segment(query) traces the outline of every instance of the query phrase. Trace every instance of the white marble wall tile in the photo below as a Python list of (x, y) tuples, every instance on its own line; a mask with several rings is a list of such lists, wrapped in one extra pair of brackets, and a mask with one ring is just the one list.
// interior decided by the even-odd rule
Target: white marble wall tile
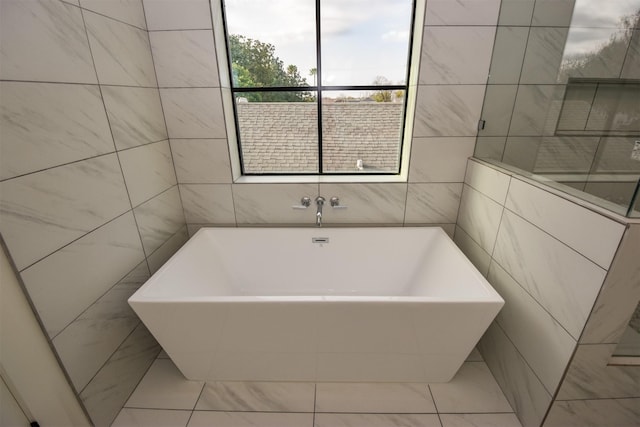
[(423, 45), (420, 70), (419, 84), (486, 84), (496, 30), (495, 27), (477, 27), (445, 26), (443, 27), (425, 27), (423, 37)]
[(463, 182), (465, 171), (468, 158), (472, 156), (476, 138), (468, 137), (446, 138), (435, 138), (414, 138), (411, 147), (411, 160), (409, 172), (409, 182)]
[(177, 183), (172, 158), (169, 142), (167, 140), (155, 143), (146, 145), (122, 151), (118, 153), (132, 205), (135, 207), (164, 191)]
[(607, 270), (615, 254), (625, 229), (624, 225), (605, 217), (537, 187), (517, 179), (512, 179), (505, 207), (536, 225), (596, 263)]
[[(169, 410), (143, 409), (123, 408), (114, 421), (111, 427), (144, 427), (148, 426), (163, 427), (186, 427), (191, 417), (192, 412), (188, 410)], [(208, 424), (212, 426), (217, 424)]]
[(143, 0), (149, 30), (174, 30), (197, 29), (209, 29), (212, 27), (209, 3), (207, 0)]
[(574, 7), (576, 0), (536, 0), (531, 24), (532, 26), (553, 27), (566, 27), (570, 26)]
[(3, 378), (0, 378), (0, 402), (2, 402), (2, 414), (0, 414), (0, 421), (2, 425), (11, 426), (25, 426), (30, 424), (30, 420), (26, 416), (16, 400), (7, 387)]
[(189, 31), (163, 31), (151, 32), (149, 36), (155, 64), (159, 87), (219, 87), (218, 70), (212, 30), (191, 30)]
[(476, 145), (474, 153), (474, 157), (482, 159), (502, 161), (503, 154), (506, 143), (506, 137), (485, 137), (479, 136), (477, 139)]
[(551, 128), (555, 129), (555, 125), (554, 116), (551, 110), (554, 105), (561, 102), (564, 91), (564, 86), (560, 85), (520, 85), (518, 91), (512, 119), (509, 131), (509, 136), (537, 136), (545, 134), (548, 130), (552, 134)]
[(500, 4), (500, 0), (462, 0), (453, 2), (448, 0), (429, 0), (427, 4), (425, 25), (480, 25), (495, 26), (497, 23)]
[(130, 408), (185, 409), (193, 409), (204, 386), (204, 381), (188, 381), (169, 359), (157, 359), (153, 363), (138, 386), (125, 405), (125, 407)]
[(541, 141), (535, 161), (533, 172), (540, 174), (555, 173), (565, 173), (568, 171), (575, 173), (580, 172), (588, 174), (593, 164), (599, 144), (600, 137), (568, 137), (570, 136), (556, 137), (544, 136)]
[(150, 45), (147, 31), (124, 24), (91, 12), (83, 12), (98, 77), (100, 84), (124, 85), (152, 87), (157, 85)]
[(428, 183), (424, 184), (410, 183), (406, 197), (406, 210), (404, 220), (406, 224), (452, 223), (456, 222), (462, 189), (462, 183)]
[(98, 88), (94, 86), (36, 83), (0, 82), (0, 165), (0, 179), (5, 179), (70, 162), (114, 151), (108, 123)]
[(478, 131), (478, 135), (489, 136), (504, 136), (508, 135), (509, 128), (518, 87), (517, 85), (488, 85), (486, 91), (484, 107), (481, 118), (485, 121), (484, 128)]
[[(235, 210), (238, 224), (271, 224), (275, 223), (296, 224), (306, 224), (311, 225), (315, 224), (316, 205), (315, 200), (318, 194), (318, 184), (239, 184), (232, 187)], [(306, 210), (292, 209), (293, 205), (300, 205), (301, 197), (311, 197), (312, 205)], [(326, 216), (329, 207), (328, 198), (333, 196), (325, 195), (328, 204), (324, 206)]]
[(0, 38), (2, 42), (0, 49), (0, 79), (17, 80), (84, 83), (97, 83), (91, 54), (84, 29), (84, 25), (80, 9), (59, 1), (37, 0), (3, 0), (0, 4)]
[(454, 238), (454, 241), (466, 256), (474, 265), (482, 275), (486, 276), (489, 270), (489, 266), (491, 261), (491, 256), (460, 227), (456, 226)]
[(616, 344), (580, 344), (572, 360), (568, 371), (557, 396), (557, 400), (591, 399), (600, 398), (617, 398), (636, 397), (640, 396), (640, 372), (636, 366), (607, 366), (609, 361), (616, 348)]
[(437, 413), (427, 384), (395, 383), (317, 383), (315, 412), (343, 413)]
[(442, 427), (521, 427), (521, 424), (515, 414), (439, 414), (442, 423)]
[(631, 40), (629, 46), (621, 74), (620, 78), (629, 79), (640, 79), (640, 29), (635, 29)]
[(556, 28), (542, 27), (540, 28), (531, 28), (529, 34), (528, 42), (521, 73), (520, 84), (552, 84), (556, 82), (559, 74), (565, 44), (567, 40), (568, 28)]
[(477, 132), (478, 121), (481, 113), (485, 89), (485, 85), (431, 85), (429, 86), (419, 86), (413, 133), (413, 137), (434, 136), (475, 136)]
[(147, 258), (151, 273), (153, 274), (167, 261), (188, 241), (189, 237), (186, 225), (168, 239), (154, 252)]
[(115, 153), (0, 182), (0, 212), (1, 218), (0, 229), (18, 268), (20, 270), (126, 211), (130, 207), (120, 169)]
[(179, 89), (160, 89), (168, 131), (170, 138), (226, 138), (226, 131), (220, 90), (211, 88), (183, 88)]
[(472, 159), (468, 162), (465, 179), (465, 183), (472, 187), (483, 194), (489, 197), (501, 205), (504, 205), (511, 180), (511, 177), (505, 173), (491, 167), (478, 162)]
[(640, 398), (631, 398), (629, 399), (609, 399), (587, 400), (565, 401), (555, 401), (544, 424), (545, 427), (604, 427), (637, 426), (640, 418)]
[(494, 259), (550, 313), (575, 339), (579, 337), (606, 275), (606, 271), (554, 238), (508, 210), (505, 211), (493, 255)]
[(321, 414), (316, 414), (315, 419), (314, 427), (389, 427), (393, 426), (416, 427), (437, 427), (441, 426), (438, 416), (434, 414), (332, 414), (325, 413)]
[(483, 362), (465, 362), (451, 381), (447, 383), (435, 383), (429, 385), (438, 412), (447, 413), (457, 413), (512, 412), (512, 409), (492, 375), (487, 365)]
[[(493, 55), (489, 73), (489, 84), (516, 84), (519, 82), (529, 31), (529, 27), (512, 27), (502, 26), (497, 28), (496, 38), (493, 51)], [(501, 4), (505, 5), (506, 1)]]
[(195, 407), (195, 410), (277, 412), (314, 412), (314, 406), (315, 384), (311, 383), (277, 382), (208, 382), (205, 386)]
[(539, 148), (542, 142), (543, 136), (515, 137), (511, 136), (507, 138), (502, 159), (505, 163), (513, 167), (521, 169), (525, 171), (531, 172), (535, 169), (536, 161), (538, 154)]
[(162, 107), (158, 90), (153, 88), (140, 88), (109, 86), (102, 86), (102, 93), (116, 147), (120, 150), (133, 147), (152, 142), (156, 142), (167, 139), (167, 134)]
[(111, 425), (128, 398), (155, 358), (160, 350), (160, 346), (142, 324), (140, 324), (118, 349), (80, 394), (82, 400), (93, 422), (96, 427), (106, 427)]
[(26, 288), (47, 331), (52, 338), (109, 289), (115, 283), (144, 259), (144, 255), (132, 213), (126, 213), (21, 272)]
[(492, 263), (488, 276), (488, 280), (505, 301), (505, 305), (498, 315), (497, 320), (504, 331), (539, 378), (549, 393), (553, 394), (559, 385), (576, 345), (576, 340), (554, 319), (505, 271), (497, 263)]
[(637, 258), (640, 251), (640, 225), (634, 224), (628, 228), (622, 240), (615, 258), (608, 272), (605, 282), (592, 311), (580, 341), (582, 343), (616, 343), (627, 326), (629, 319), (635, 308), (636, 301), (640, 300), (640, 265)]
[(235, 224), (234, 200), (232, 194), (231, 185), (225, 184), (180, 184), (180, 191), (187, 223), (204, 223)]
[(232, 179), (228, 144), (226, 139), (171, 139), (170, 141), (176, 172), (178, 183), (231, 183)]
[(457, 223), (483, 250), (490, 254), (494, 253), (493, 252), (503, 212), (503, 206), (469, 186), (465, 184), (462, 194), (459, 213)]
[[(341, 205), (349, 207), (345, 209), (333, 209), (327, 205), (324, 210), (323, 223), (331, 224), (358, 223), (401, 224), (403, 220), (407, 189), (406, 184), (392, 183), (380, 183), (376, 184), (320, 184), (320, 193), (328, 200), (333, 196), (339, 197)], [(434, 221), (438, 222), (454, 222), (452, 221)]]
[(312, 427), (313, 423), (314, 415), (309, 413), (280, 413), (258, 412), (233, 412), (211, 411), (194, 411), (187, 426), (192, 427), (227, 426), (240, 427)]
[(530, 26), (534, 10), (535, 0), (502, 0), (498, 23), (501, 26)]
[(88, 9), (101, 14), (135, 26), (146, 30), (146, 23), (145, 16), (142, 4), (142, 0), (81, 0), (80, 3), (81, 7)]
[(547, 392), (542, 384), (495, 321), (489, 328), (480, 341), (478, 347), (498, 384), (511, 406), (515, 411), (523, 427), (539, 427), (552, 401), (552, 396)]
[(134, 211), (143, 246), (146, 254), (151, 254), (163, 244), (168, 239), (185, 226), (185, 219), (179, 192), (177, 185), (172, 188), (135, 208)]
[(141, 285), (149, 276), (147, 264), (143, 262), (122, 280), (107, 292), (53, 339), (53, 343), (60, 358), (67, 371), (76, 390), (81, 391), (139, 323), (139, 319), (127, 304), (127, 300)]

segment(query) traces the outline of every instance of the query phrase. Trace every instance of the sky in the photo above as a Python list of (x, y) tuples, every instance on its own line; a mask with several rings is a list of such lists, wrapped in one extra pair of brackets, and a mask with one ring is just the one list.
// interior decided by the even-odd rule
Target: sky
[[(384, 76), (395, 84), (403, 84), (406, 79), (406, 71), (412, 0), (323, 0), (321, 18), (322, 40), (322, 76), (324, 85), (370, 85), (377, 76)], [(250, 38), (273, 44), (276, 49), (276, 55), (287, 65), (295, 65), (310, 84), (314, 82), (308, 71), (316, 67), (315, 22), (315, 0), (224, 0), (229, 34), (240, 34)]]
[(640, 10), (640, 0), (576, 0), (568, 40), (565, 47), (564, 56), (569, 57), (579, 54), (583, 54), (597, 51), (602, 45), (607, 43), (611, 36), (621, 31), (620, 24), (620, 18)]

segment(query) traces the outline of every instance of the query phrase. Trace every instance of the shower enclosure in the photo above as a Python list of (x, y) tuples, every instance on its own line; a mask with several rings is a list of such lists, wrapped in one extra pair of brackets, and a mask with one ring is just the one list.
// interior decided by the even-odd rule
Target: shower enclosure
[(475, 153), (476, 158), (498, 162), (573, 195), (625, 216), (640, 217), (639, 185), (640, 163), (640, 0), (616, 0), (604, 2), (596, 0), (571, 1), (537, 2), (536, 7), (548, 7), (547, 19), (523, 19), (527, 14), (509, 13), (509, 4), (525, 8), (527, 2), (503, 2)]
[[(508, 1), (503, 0), (474, 156), (542, 182), (559, 190), (626, 217), (632, 222), (640, 216), (640, 0), (609, 0)], [(639, 304), (616, 351), (615, 356), (640, 357), (640, 308)]]

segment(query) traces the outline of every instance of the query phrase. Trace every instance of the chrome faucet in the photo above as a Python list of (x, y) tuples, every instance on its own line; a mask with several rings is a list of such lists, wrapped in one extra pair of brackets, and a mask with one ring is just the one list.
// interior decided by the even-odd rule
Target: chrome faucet
[(318, 196), (315, 200), (317, 206), (316, 221), (316, 225), (319, 227), (323, 226), (322, 225), (322, 216), (323, 206), (325, 202), (325, 198), (321, 196)]

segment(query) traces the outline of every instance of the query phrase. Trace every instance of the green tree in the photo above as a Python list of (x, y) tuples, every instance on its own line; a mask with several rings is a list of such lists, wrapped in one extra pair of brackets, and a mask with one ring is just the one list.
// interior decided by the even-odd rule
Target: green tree
[[(382, 89), (374, 92), (370, 97), (377, 102), (392, 102), (392, 91), (387, 89)], [(374, 79), (373, 84), (378, 86), (391, 85), (391, 81), (389, 81), (386, 77), (378, 76)]]
[(314, 77), (313, 78), (313, 86), (316, 86), (316, 80), (317, 72), (317, 68), (313, 67), (315, 68), (311, 68), (309, 72), (310, 76)]
[[(296, 65), (285, 66), (282, 60), (275, 55), (275, 48), (272, 44), (266, 43), (239, 35), (229, 35), (229, 45), (232, 65), (233, 81), (235, 87), (251, 88), (272, 87), (296, 87), (309, 85), (300, 74)], [(274, 102), (295, 101), (307, 101), (312, 99), (310, 92), (257, 92), (244, 92), (242, 96), (250, 101)]]

